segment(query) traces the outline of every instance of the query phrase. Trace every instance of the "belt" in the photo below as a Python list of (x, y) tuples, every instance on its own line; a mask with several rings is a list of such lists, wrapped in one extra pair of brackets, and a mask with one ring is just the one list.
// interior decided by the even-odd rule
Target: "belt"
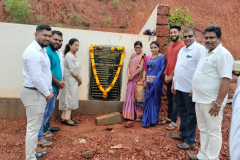
[(30, 87), (22, 86), (28, 89), (35, 90), (36, 90), (38, 89), (34, 87)]

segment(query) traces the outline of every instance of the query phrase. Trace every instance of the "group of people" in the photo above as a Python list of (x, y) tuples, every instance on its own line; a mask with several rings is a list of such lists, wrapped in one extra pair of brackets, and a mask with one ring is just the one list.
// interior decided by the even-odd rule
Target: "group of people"
[[(177, 117), (180, 116), (181, 123), (179, 128), (180, 134), (173, 134), (170, 138), (183, 142), (176, 146), (180, 149), (187, 150), (196, 147), (194, 146), (197, 124), (200, 131), (201, 145), (201, 149), (197, 155), (187, 152), (188, 156), (192, 160), (204, 159), (208, 160), (217, 160), (220, 152), (222, 142), (221, 125), (223, 114), (223, 109), (226, 104), (228, 88), (232, 77), (233, 59), (231, 54), (227, 49), (223, 47), (220, 41), (221, 35), (221, 28), (218, 26), (211, 26), (206, 28), (204, 32), (205, 42), (206, 48), (200, 44), (196, 42), (195, 32), (192, 28), (188, 28), (183, 31), (183, 41), (179, 38), (181, 33), (181, 27), (175, 25), (170, 27), (169, 36), (172, 42), (168, 47), (166, 56), (160, 52), (160, 45), (156, 40), (150, 43), (151, 56), (147, 56), (142, 52), (143, 44), (139, 41), (135, 42), (134, 47), (135, 53), (131, 55), (127, 69), (128, 79), (126, 97), (123, 107), (122, 114), (123, 118), (131, 120), (141, 121), (142, 127), (149, 127), (157, 124), (161, 125), (169, 123), (166, 129), (172, 130), (177, 128)], [(35, 34), (35, 40), (27, 47), (22, 56), (23, 64), (23, 74), (25, 79), (21, 93), (21, 99), (26, 109), (27, 121), (26, 146), (26, 160), (34, 160), (40, 158), (47, 154), (47, 151), (35, 152), (36, 146), (47, 147), (52, 146), (54, 143), (44, 139), (60, 129), (59, 127), (53, 127), (50, 125), (51, 115), (54, 109), (57, 96), (61, 90), (59, 101), (59, 109), (62, 110), (62, 124), (76, 127), (77, 123), (71, 120), (71, 111), (78, 108), (78, 87), (83, 83), (80, 74), (80, 65), (76, 53), (79, 48), (79, 41), (74, 38), (70, 39), (64, 50), (64, 55), (60, 51), (63, 41), (63, 35), (60, 31), (52, 30), (50, 26), (42, 24), (37, 26)], [(167, 85), (168, 113), (166, 118), (160, 121), (158, 116), (161, 106), (161, 97), (163, 93), (163, 87), (164, 81)]]
[(37, 26), (35, 34), (35, 40), (27, 47), (22, 56), (24, 81), (20, 96), (23, 103), (26, 109), (27, 123), (27, 129), (25, 145), (26, 155), (26, 160), (34, 160), (42, 157), (47, 154), (47, 151), (36, 152), (35, 150), (37, 146), (45, 147), (49, 147), (53, 145), (53, 143), (43, 138), (48, 137), (61, 129), (58, 127), (53, 127), (50, 125), (51, 115), (55, 107), (55, 103), (60, 89), (62, 90), (60, 94), (59, 103), (59, 109), (62, 110), (62, 123), (69, 126), (75, 126), (78, 124), (71, 120), (71, 111), (78, 108), (78, 87), (83, 83), (80, 74), (80, 65), (76, 53), (79, 48), (79, 41), (75, 38), (70, 39), (64, 50), (64, 56), (60, 51), (63, 41), (63, 35), (61, 31), (52, 30), (50, 26), (43, 24)]
[[(205, 44), (206, 48), (200, 44), (196, 42), (195, 31), (191, 28), (186, 28), (183, 32), (183, 41), (179, 38), (181, 33), (181, 26), (174, 26), (170, 27), (169, 36), (172, 42), (168, 47), (166, 55), (161, 54), (158, 41), (153, 41), (150, 45), (152, 55), (147, 57), (142, 52), (142, 43), (138, 41), (134, 44), (135, 52), (131, 57), (128, 66), (128, 80), (126, 98), (123, 106), (122, 115), (124, 119), (140, 121), (143, 127), (149, 127), (158, 124), (160, 125), (170, 123), (165, 129), (172, 130), (177, 128), (177, 118), (179, 114), (181, 120), (179, 128), (180, 134), (172, 134), (170, 138), (182, 142), (176, 146), (180, 149), (185, 150), (193, 149), (195, 146), (196, 126), (198, 126), (200, 133), (200, 138), (201, 148), (197, 155), (187, 152), (188, 155), (191, 160), (217, 160), (221, 149), (222, 143), (221, 123), (223, 116), (223, 109), (227, 102), (227, 95), (231, 78), (232, 78), (232, 71), (234, 60), (230, 52), (222, 45), (220, 40), (221, 36), (221, 28), (218, 26), (209, 26), (204, 31)], [(166, 119), (160, 120), (158, 116), (161, 106), (161, 98), (163, 91), (163, 84), (165, 80), (167, 87), (168, 113)]]

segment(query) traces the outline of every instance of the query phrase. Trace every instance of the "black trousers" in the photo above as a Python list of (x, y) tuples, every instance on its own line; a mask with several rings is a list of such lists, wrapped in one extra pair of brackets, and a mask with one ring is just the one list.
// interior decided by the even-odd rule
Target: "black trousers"
[(171, 91), (172, 82), (168, 82), (170, 83), (167, 83), (167, 92), (168, 108), (168, 116), (166, 116), (170, 119), (171, 119), (172, 122), (176, 123), (178, 114), (177, 105), (177, 99), (176, 95), (173, 95), (173, 93)]
[(192, 144), (194, 144), (196, 133), (196, 128), (197, 124), (195, 108), (195, 102), (192, 102), (192, 97), (189, 96), (189, 93), (183, 92), (178, 90), (176, 91), (177, 101), (177, 106), (181, 121), (179, 132), (180, 130), (181, 134), (180, 135), (183, 139), (184, 137), (184, 142), (191, 145)]

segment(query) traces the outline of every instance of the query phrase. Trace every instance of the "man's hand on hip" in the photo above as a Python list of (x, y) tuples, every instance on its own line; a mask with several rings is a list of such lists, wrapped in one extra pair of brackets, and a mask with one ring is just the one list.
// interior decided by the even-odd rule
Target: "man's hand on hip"
[(54, 96), (52, 90), (50, 90), (50, 94), (47, 98), (46, 96), (46, 100), (49, 100), (53, 98)]

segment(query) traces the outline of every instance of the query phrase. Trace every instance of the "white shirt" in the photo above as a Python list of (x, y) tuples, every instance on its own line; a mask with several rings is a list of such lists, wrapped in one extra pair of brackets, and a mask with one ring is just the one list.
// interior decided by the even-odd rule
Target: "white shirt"
[(52, 83), (52, 76), (50, 68), (50, 62), (45, 48), (41, 48), (41, 46), (34, 40), (26, 49), (23, 54), (22, 58), (23, 62), (23, 74), (25, 79), (23, 85), (27, 87), (34, 87), (41, 93), (46, 97), (50, 95), (50, 90)]
[(240, 160), (240, 140), (240, 105), (240, 78), (239, 76), (237, 83), (238, 86), (235, 92), (233, 97), (232, 108), (232, 115), (231, 126), (229, 142), (230, 155), (230, 159), (233, 160)]
[[(217, 99), (218, 94), (222, 78), (226, 77), (227, 78), (231, 79), (232, 77), (232, 72), (234, 60), (230, 52), (224, 47), (220, 44), (214, 49), (214, 50), (209, 53), (208, 49), (206, 52), (200, 60), (197, 66), (197, 68), (194, 74), (192, 82), (193, 97), (193, 101), (198, 103), (209, 104), (210, 104)], [(224, 103), (226, 103), (228, 94), (225, 98), (223, 102)]]
[(62, 73), (62, 77), (63, 79), (64, 69), (64, 57), (61, 51), (60, 50), (59, 48), (56, 52), (57, 52), (60, 60), (61, 69)]
[(177, 90), (188, 93), (190, 93), (190, 92), (192, 88), (192, 81), (193, 75), (196, 69), (198, 63), (200, 59), (204, 54), (206, 51), (205, 47), (195, 41), (187, 48), (185, 46), (182, 48), (180, 50), (178, 54), (176, 65), (175, 67), (173, 80), (174, 82), (174, 89)]

